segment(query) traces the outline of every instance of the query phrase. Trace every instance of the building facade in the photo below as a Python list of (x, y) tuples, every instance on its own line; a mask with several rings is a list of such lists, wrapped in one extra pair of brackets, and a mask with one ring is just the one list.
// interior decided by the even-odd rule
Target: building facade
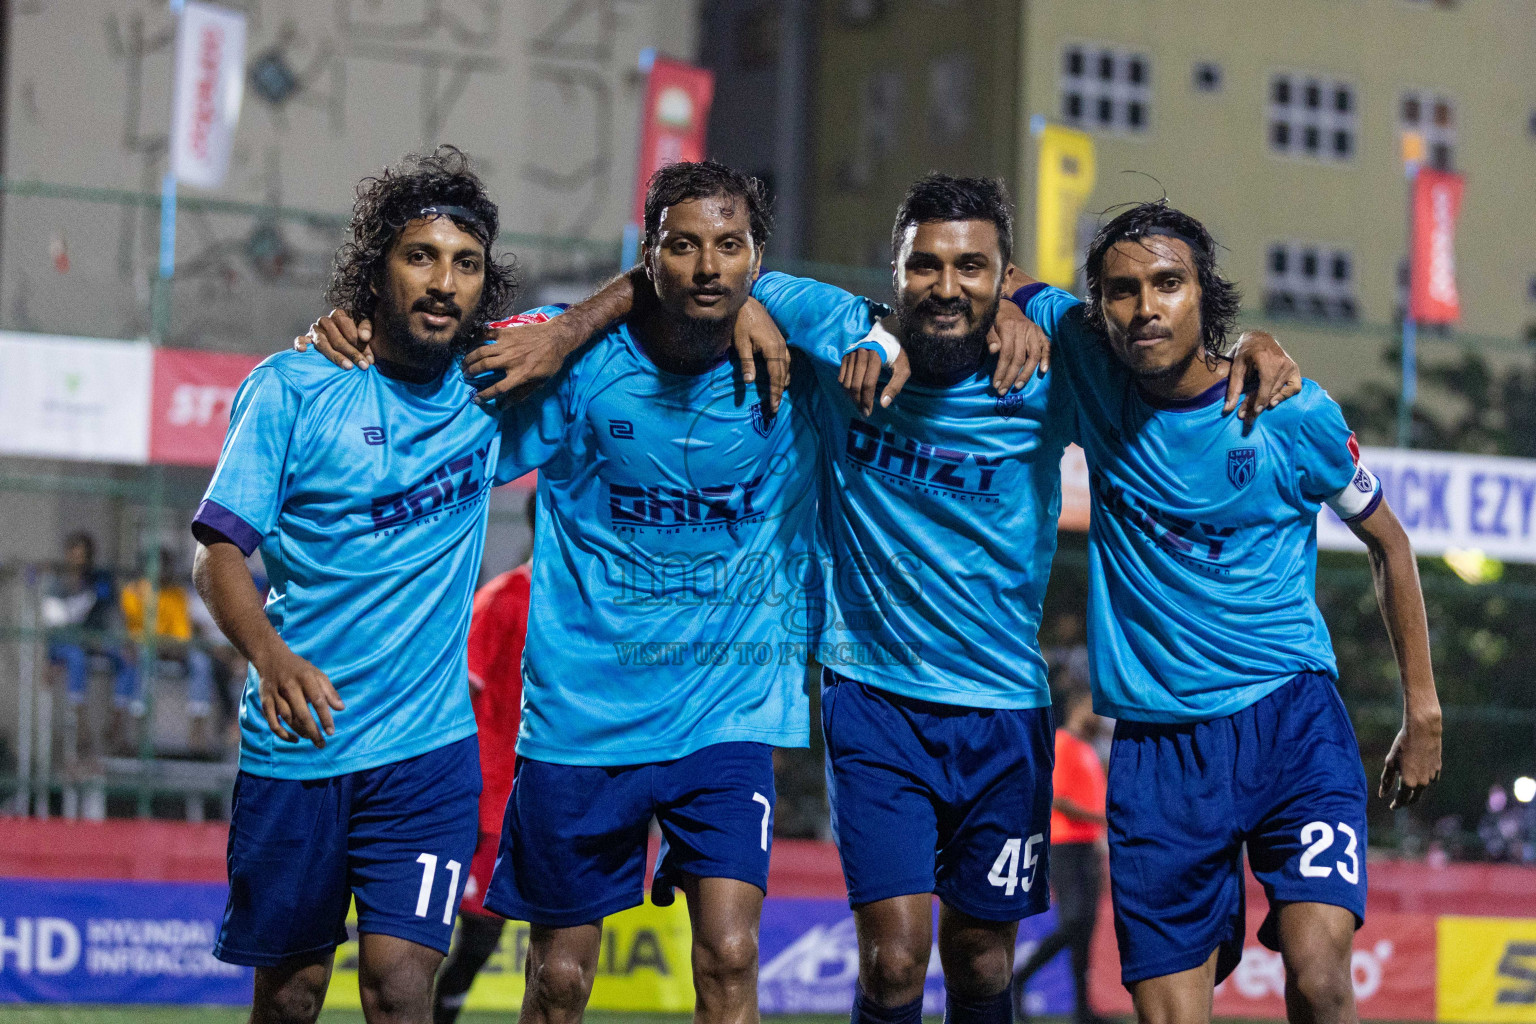
[[(222, 0), (247, 17), (245, 90), (228, 177), (217, 190), (183, 189), (170, 344), (265, 351), (314, 317), (358, 180), (411, 152), (451, 142), (471, 155), (501, 206), (506, 240), (532, 278), (592, 279), (594, 261), (609, 273), (630, 208), (644, 83), (636, 57), (645, 48), (690, 61), (697, 56), (697, 8), (695, 0)], [(7, 193), (0, 232), (0, 328), (110, 337), (147, 335), (150, 285), (158, 259), (158, 210), (119, 194), (159, 195), (165, 165), (176, 24), (165, 0), (103, 0), (92, 4), (5, 4), (4, 173), (8, 182), (38, 185), (43, 193)], [(213, 210), (196, 205), (200, 198), (237, 204)]]
[[(1285, 3), (1234, 3), (1227, 0), (1087, 0), (1078, 3), (828, 0), (822, 13), (813, 256), (829, 261), (866, 261), (876, 256), (903, 186), (928, 168), (1001, 176), (1013, 184), (1018, 205), (1017, 257), (1027, 270), (1033, 264), (1035, 159), (1031, 119), (1079, 127), (1095, 139), (1098, 178), (1078, 234), (1085, 239), (1101, 214), (1117, 204), (1162, 196), (1203, 220), (1227, 250), (1221, 262), (1245, 293), (1245, 322), (1272, 324), (1311, 376), (1344, 395), (1370, 382), (1392, 383), (1404, 286), (1408, 191), (1401, 136), (1417, 133), (1428, 164), (1463, 172), (1467, 180), (1456, 253), (1464, 320), (1449, 331), (1420, 333), (1425, 359), (1448, 358), (1469, 344), (1495, 364), (1524, 359), (1536, 314), (1536, 81), (1528, 56), (1536, 46), (1536, 9), (1518, 0), (1295, 0)], [(936, 138), (932, 110), (944, 106), (945, 54), (969, 53), (974, 76), (969, 105), (950, 119), (959, 134)]]

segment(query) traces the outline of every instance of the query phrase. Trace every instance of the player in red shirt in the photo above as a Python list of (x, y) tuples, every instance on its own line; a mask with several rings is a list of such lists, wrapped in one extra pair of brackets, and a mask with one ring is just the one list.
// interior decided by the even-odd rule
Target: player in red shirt
[[(497, 947), (506, 920), (483, 908), (481, 901), (494, 864), (515, 769), (515, 744), (519, 725), (522, 690), (521, 665), (529, 607), (531, 561), (488, 581), (475, 595), (468, 644), (468, 662), (471, 697), (478, 728), (483, 786), (479, 802), (479, 835), (461, 901), (458, 933), (439, 974), (433, 1005), (433, 1024), (454, 1024), (475, 976)], [(529, 496), (530, 526), (533, 501)]]
[(1104, 767), (1092, 743), (1105, 724), (1093, 711), (1091, 693), (1086, 687), (1073, 686), (1062, 697), (1064, 725), (1056, 731), (1051, 826), (1050, 878), (1058, 915), (1056, 931), (1047, 936), (1015, 974), (1013, 985), (1017, 1020), (1028, 1019), (1024, 999), (1024, 982), (1064, 948), (1070, 947), (1075, 993), (1074, 1022), (1086, 1024), (1103, 1020), (1089, 1007), (1087, 991), (1089, 956), (1101, 889), (1103, 849), (1106, 830), (1105, 807), (1107, 780)]

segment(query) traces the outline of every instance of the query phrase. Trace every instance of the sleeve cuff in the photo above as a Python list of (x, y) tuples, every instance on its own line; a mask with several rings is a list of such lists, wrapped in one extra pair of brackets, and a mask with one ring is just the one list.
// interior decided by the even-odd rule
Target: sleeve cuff
[(254, 552), (261, 542), (262, 534), (238, 515), (211, 499), (204, 499), (200, 504), (193, 520), (194, 527), (201, 525), (222, 535), (235, 544), (247, 557)]
[(1049, 287), (1046, 283), (1036, 281), (1017, 289), (1011, 297), (1012, 301), (1023, 310), (1031, 299)]

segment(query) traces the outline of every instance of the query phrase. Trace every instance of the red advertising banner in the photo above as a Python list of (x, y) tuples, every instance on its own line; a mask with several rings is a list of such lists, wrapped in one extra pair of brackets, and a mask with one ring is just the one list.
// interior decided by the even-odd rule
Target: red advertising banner
[[(1434, 1021), (1436, 1005), (1436, 915), (1368, 911), (1366, 923), (1355, 935), (1351, 963), (1352, 980), (1359, 1016), (1363, 1020)], [(1261, 891), (1248, 893), (1247, 936), (1242, 960), (1232, 974), (1215, 989), (1214, 1017), (1286, 1019), (1284, 996), (1285, 972), (1280, 954), (1260, 945), (1256, 933), (1268, 910)], [(1129, 993), (1121, 984), (1119, 960), (1109, 899), (1102, 902), (1093, 944), (1089, 995), (1096, 1012), (1112, 1015), (1129, 1015), (1133, 1009)]]
[(230, 408), (238, 386), (261, 360), (259, 356), (161, 348), (154, 351), (149, 452), (150, 463), (185, 465), (215, 465), (229, 425)]
[(1456, 173), (1426, 168), (1418, 171), (1414, 179), (1412, 209), (1412, 234), (1410, 284), (1410, 315), (1418, 322), (1428, 324), (1448, 324), (1460, 319), (1459, 295), (1456, 283), (1454, 244), (1457, 223), (1464, 189), (1464, 178)]
[(650, 73), (642, 124), (642, 132), (637, 169), (633, 223), (643, 224), (644, 197), (649, 179), (658, 169), (671, 163), (704, 160), (708, 117), (713, 97), (714, 77), (711, 71), (659, 56), (655, 59)]

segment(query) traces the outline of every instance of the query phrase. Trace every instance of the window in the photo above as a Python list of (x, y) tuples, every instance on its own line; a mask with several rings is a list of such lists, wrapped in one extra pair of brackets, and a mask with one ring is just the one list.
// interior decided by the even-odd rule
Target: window
[(1222, 85), (1222, 70), (1219, 64), (1212, 62), (1199, 62), (1194, 65), (1193, 74), (1194, 88), (1200, 92), (1216, 92), (1220, 90)]
[(1069, 125), (1095, 130), (1125, 132), (1141, 132), (1147, 130), (1150, 119), (1150, 61), (1146, 55), (1112, 48), (1084, 45), (1070, 45), (1064, 50), (1061, 80), (1061, 117)]
[(1399, 108), (1399, 123), (1404, 132), (1416, 132), (1423, 138), (1425, 146), (1425, 161), (1428, 166), (1441, 170), (1452, 170), (1455, 162), (1456, 122), (1454, 103), (1447, 97), (1419, 91), (1406, 91), (1401, 96)]
[(974, 64), (970, 53), (952, 53), (932, 60), (928, 67), (928, 109), (927, 114), (929, 137), (935, 145), (950, 146), (963, 142), (970, 127), (975, 78)]
[(1320, 319), (1353, 320), (1358, 318), (1353, 257), (1347, 250), (1308, 243), (1278, 243), (1270, 246), (1266, 259), (1264, 304), (1266, 313), (1303, 316)]
[(1279, 73), (1273, 76), (1270, 87), (1267, 136), (1271, 152), (1325, 162), (1343, 162), (1352, 160), (1355, 154), (1357, 129), (1357, 105), (1353, 86), (1345, 82), (1304, 74)]
[(872, 182), (876, 167), (894, 152), (904, 99), (904, 88), (901, 73), (893, 71), (874, 71), (864, 75), (860, 92), (860, 122), (857, 127), (852, 156), (838, 170), (839, 183), (845, 188), (856, 189), (865, 187)]

